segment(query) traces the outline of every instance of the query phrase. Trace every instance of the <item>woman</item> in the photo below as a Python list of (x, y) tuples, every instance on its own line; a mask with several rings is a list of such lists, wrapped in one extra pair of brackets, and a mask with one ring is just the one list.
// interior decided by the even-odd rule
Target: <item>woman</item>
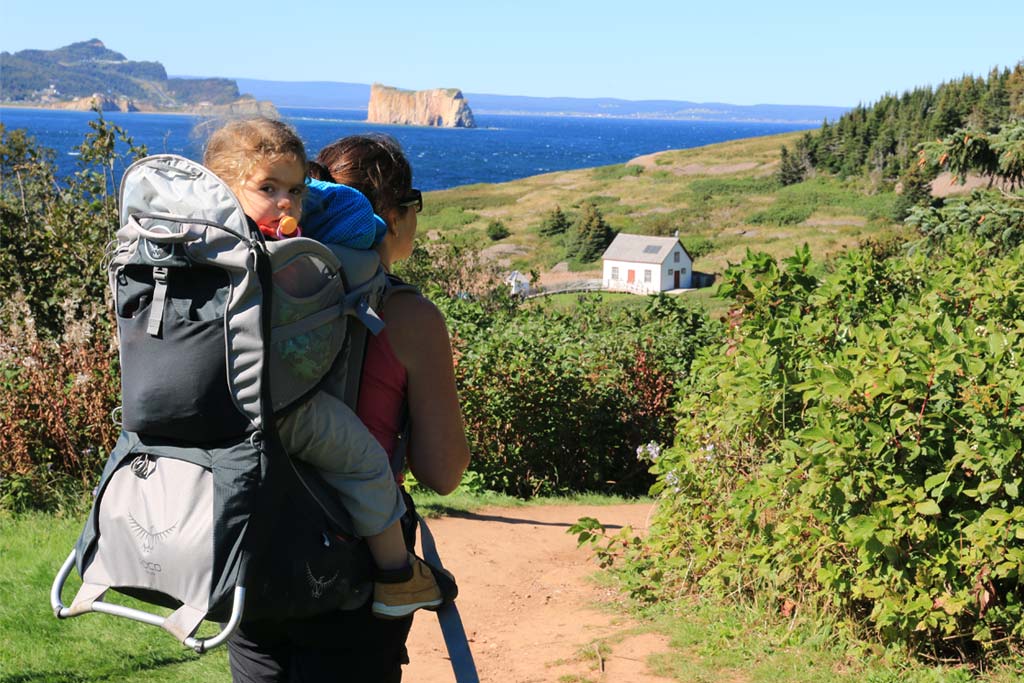
[[(379, 313), (387, 325), (383, 334), (368, 339), (357, 413), (391, 457), (395, 454), (408, 417), (409, 436), (405, 455), (410, 469), (419, 483), (443, 495), (455, 490), (470, 460), (456, 388), (448, 330), (439, 309), (417, 292), (398, 287)], [(348, 681), (391, 683), (402, 680), (401, 666), (409, 662), (405, 644), (413, 617), (384, 621), (373, 616), (369, 604), (360, 610), (332, 613), (302, 620), (245, 623), (228, 644), (233, 680), (237, 683)], [(385, 270), (411, 255), (423, 197), (412, 186), (412, 170), (398, 143), (388, 136), (371, 135), (346, 137), (323, 149), (311, 169), (312, 176), (352, 186), (364, 193), (387, 224), (386, 234), (377, 249)], [(410, 533), (406, 536), (411, 550), (415, 537)], [(412, 502), (406, 494), (407, 507), (412, 511)]]

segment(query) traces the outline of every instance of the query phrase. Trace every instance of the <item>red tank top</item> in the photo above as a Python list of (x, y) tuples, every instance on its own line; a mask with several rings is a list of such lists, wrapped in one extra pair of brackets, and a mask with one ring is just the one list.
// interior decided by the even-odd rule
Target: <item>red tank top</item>
[[(408, 384), (407, 371), (395, 355), (385, 329), (378, 336), (368, 335), (365, 358), (356, 413), (391, 457), (394, 453), (402, 425), (403, 410)], [(401, 479), (401, 473), (396, 473), (396, 478)]]

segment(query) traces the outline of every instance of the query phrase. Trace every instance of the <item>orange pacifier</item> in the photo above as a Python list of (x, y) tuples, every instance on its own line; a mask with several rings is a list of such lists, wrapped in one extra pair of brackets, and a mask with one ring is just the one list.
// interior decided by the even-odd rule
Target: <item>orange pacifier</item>
[(279, 221), (277, 227), (272, 227), (263, 225), (259, 225), (260, 231), (266, 236), (273, 239), (283, 239), (301, 236), (301, 230), (296, 219), (291, 216), (284, 216)]

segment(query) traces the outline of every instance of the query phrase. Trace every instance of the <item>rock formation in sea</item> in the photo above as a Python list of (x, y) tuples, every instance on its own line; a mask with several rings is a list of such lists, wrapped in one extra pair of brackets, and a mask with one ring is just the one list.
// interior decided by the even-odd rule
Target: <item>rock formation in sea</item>
[(367, 121), (374, 123), (472, 128), (476, 126), (472, 112), (461, 91), (453, 88), (412, 91), (404, 90), (373, 83), (369, 100)]

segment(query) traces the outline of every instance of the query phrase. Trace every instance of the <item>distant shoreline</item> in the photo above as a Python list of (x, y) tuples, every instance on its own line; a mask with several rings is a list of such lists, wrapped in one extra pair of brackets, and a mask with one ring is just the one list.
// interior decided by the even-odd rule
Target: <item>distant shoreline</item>
[[(33, 103), (29, 104), (23, 103), (0, 102), (0, 108), (25, 109), (43, 111), (56, 111), (85, 113), (83, 114), (95, 113), (94, 110), (84, 110), (61, 107), (47, 106), (43, 104)], [(141, 114), (145, 115), (156, 114), (190, 116), (195, 116), (200, 117), (205, 115), (201, 113), (192, 111), (170, 110), (139, 110), (133, 111), (107, 110), (101, 113), (107, 114), (111, 113), (124, 114)]]
[[(574, 112), (538, 112), (518, 110), (500, 110), (482, 109), (474, 112), (478, 114), (500, 116), (529, 116), (559, 118), (574, 118), (622, 120), (669, 121), (680, 122), (766, 124), (805, 125), (809, 128), (820, 126), (821, 121), (777, 119), (703, 117), (689, 117), (649, 114), (617, 114)], [(199, 117), (216, 116), (200, 111), (160, 110), (140, 110), (129, 112), (110, 110), (103, 113), (136, 114), (152, 115), (157, 114)], [(81, 110), (50, 106), (34, 103), (30, 104), (22, 103), (0, 102), (0, 108), (12, 108), (45, 111), (57, 111), (89, 113), (93, 110)], [(365, 107), (275, 105), (279, 110), (292, 110), (297, 109), (327, 111), (366, 111)]]

